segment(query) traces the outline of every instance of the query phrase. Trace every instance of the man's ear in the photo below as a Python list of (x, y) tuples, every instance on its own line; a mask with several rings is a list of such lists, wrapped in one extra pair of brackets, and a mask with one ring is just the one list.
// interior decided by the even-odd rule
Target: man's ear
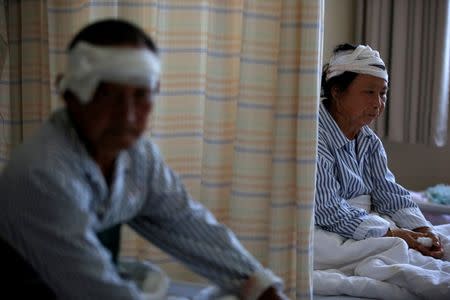
[(78, 99), (74, 93), (69, 90), (67, 90), (63, 92), (62, 96), (63, 100), (66, 104), (67, 107), (70, 108), (75, 106), (76, 107), (80, 107), (81, 105), (80, 101)]
[[(56, 76), (54, 84), (55, 89), (58, 93), (60, 92), (60, 88), (59, 87), (60, 83), (64, 76), (62, 73), (58, 73)], [(67, 103), (66, 95), (65, 91), (62, 95), (60, 95), (63, 101)]]
[[(68, 105), (71, 103), (75, 102), (75, 104), (79, 104), (79, 100), (78, 99), (73, 92), (69, 91), (70, 90), (65, 90), (61, 95), (62, 100)], [(58, 73), (55, 79), (55, 87), (58, 92), (61, 92), (59, 86), (59, 85), (64, 76), (62, 73)]]

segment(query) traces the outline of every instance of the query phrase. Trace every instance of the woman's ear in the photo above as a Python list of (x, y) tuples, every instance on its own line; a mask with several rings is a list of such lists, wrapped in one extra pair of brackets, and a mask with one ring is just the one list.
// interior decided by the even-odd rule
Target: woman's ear
[(339, 99), (341, 92), (340, 88), (336, 85), (331, 88), (331, 95), (333, 99)]

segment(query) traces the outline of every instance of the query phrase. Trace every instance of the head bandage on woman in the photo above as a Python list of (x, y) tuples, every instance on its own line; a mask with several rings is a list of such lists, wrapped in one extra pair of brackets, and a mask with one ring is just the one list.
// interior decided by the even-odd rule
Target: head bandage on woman
[[(327, 81), (332, 78), (340, 75), (347, 71), (363, 74), (371, 75), (383, 79), (388, 83), (388, 74), (385, 65), (378, 52), (378, 51), (373, 50), (368, 46), (359, 45), (355, 50), (344, 51), (336, 53), (330, 60), (326, 74), (326, 79)], [(384, 70), (377, 66), (384, 66)]]
[(97, 46), (84, 42), (79, 42), (69, 53), (67, 68), (67, 72), (58, 85), (59, 92), (62, 93), (67, 90), (73, 92), (83, 104), (91, 101), (100, 82), (113, 82), (147, 87), (154, 91), (157, 88), (160, 76), (160, 59), (152, 52), (146, 48), (126, 48)]

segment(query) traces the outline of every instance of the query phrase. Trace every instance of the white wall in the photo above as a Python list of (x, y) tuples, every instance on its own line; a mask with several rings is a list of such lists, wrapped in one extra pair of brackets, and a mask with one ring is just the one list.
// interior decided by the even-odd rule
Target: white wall
[[(450, 184), (450, 131), (447, 145), (441, 148), (419, 145), (409, 145), (386, 142), (384, 142), (389, 161), (389, 166), (391, 170), (395, 175), (398, 182), (409, 189), (419, 190), (440, 183)], [(340, 43), (347, 42), (354, 43), (355, 21), (355, 0), (325, 0), (325, 18), (324, 41), (324, 63), (328, 60), (334, 47)]]
[[(449, 135), (447, 145), (441, 148), (421, 145), (407, 145), (396, 143), (384, 142), (385, 148), (388, 155), (391, 171), (396, 175), (397, 181), (406, 187), (413, 189), (420, 190), (439, 183), (443, 183), (450, 184), (450, 133)], [(450, 121), (449, 128), (450, 130)]]
[(325, 0), (325, 15), (324, 38), (324, 45), (323, 54), (324, 62), (327, 62), (331, 55), (332, 51), (338, 44), (347, 43), (354, 43), (354, 26), (355, 20), (354, 16), (355, 12), (355, 0)]

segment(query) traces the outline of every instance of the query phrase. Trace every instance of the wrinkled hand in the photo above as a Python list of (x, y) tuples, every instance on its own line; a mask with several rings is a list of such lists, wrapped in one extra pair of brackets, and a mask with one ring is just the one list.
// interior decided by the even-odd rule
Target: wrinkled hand
[(280, 291), (273, 287), (268, 287), (270, 288), (266, 289), (264, 293), (260, 296), (259, 296), (258, 300), (289, 300), (289, 298), (281, 291)]
[(426, 248), (428, 252), (423, 255), (426, 255), (431, 256), (439, 259), (443, 258), (444, 254), (444, 252), (441, 241), (438, 235), (434, 232), (432, 228), (428, 227), (421, 227), (413, 229), (414, 232), (417, 232), (425, 234), (425, 236), (431, 238), (432, 240), (432, 245), (430, 248)]
[[(391, 229), (386, 236), (397, 237), (402, 238), (407, 243), (409, 247), (416, 250), (420, 252), (424, 255), (433, 257), (438, 259), (442, 258), (444, 254), (442, 246), (439, 237), (434, 233), (433, 233), (429, 227), (421, 227), (413, 230), (401, 229)], [(432, 239), (432, 247), (427, 247), (418, 242), (416, 239), (420, 237), (427, 237)]]

